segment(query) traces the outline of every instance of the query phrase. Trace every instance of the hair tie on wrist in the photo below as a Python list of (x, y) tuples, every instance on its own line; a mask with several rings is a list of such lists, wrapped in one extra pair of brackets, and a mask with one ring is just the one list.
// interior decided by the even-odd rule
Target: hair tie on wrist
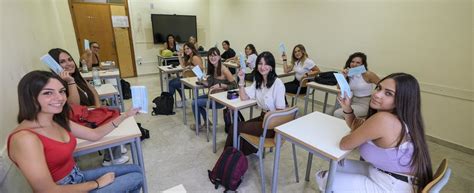
[(117, 125), (112, 121), (111, 122), (115, 129), (116, 128), (119, 126)]
[(350, 112), (345, 112), (343, 109), (343, 113), (346, 114), (353, 114), (353, 110)]
[(98, 186), (94, 189), (99, 189), (100, 186), (97, 180), (94, 180), (94, 181), (97, 185)]
[(74, 82), (73, 83), (69, 83), (66, 85), (73, 85), (77, 83)]

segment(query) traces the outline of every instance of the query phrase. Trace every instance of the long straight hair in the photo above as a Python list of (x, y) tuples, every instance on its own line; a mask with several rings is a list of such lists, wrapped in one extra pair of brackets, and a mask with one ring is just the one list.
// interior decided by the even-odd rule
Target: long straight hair
[[(176, 39), (174, 36), (175, 35), (169, 34), (168, 34), (166, 39), (167, 47), (166, 49), (173, 51), (179, 51), (177, 50), (176, 49), (177, 44)], [(169, 37), (173, 37), (173, 47), (170, 46)]]
[[(38, 97), (40, 92), (51, 79), (56, 79), (65, 87), (68, 94), (67, 83), (63, 80), (57, 75), (51, 72), (45, 71), (32, 71), (23, 76), (19, 83), (17, 87), (19, 108), (19, 112), (17, 118), (17, 122), (20, 123), (25, 120), (32, 121), (36, 121), (38, 115), (41, 110), (41, 106), (38, 101)], [(70, 131), (69, 120), (68, 116), (69, 114), (69, 106), (66, 102), (63, 107), (61, 112), (53, 116), (53, 120), (68, 131)]]
[(186, 42), (183, 47), (183, 50), (185, 46), (189, 47), (192, 51), (191, 57), (186, 54), (184, 54), (184, 60), (186, 64), (187, 65), (191, 63), (192, 63), (192, 57), (194, 56), (196, 56), (200, 57), (200, 56), (197, 50), (196, 49), (194, 44), (189, 42)]
[[(78, 87), (78, 91), (80, 98), (80, 105), (90, 106), (95, 105), (95, 101), (93, 92), (91, 90), (88, 85), (88, 84), (84, 79), (79, 71), (75, 62), (71, 55), (65, 50), (60, 48), (53, 48), (55, 49), (51, 49), (48, 53), (56, 62), (60, 63), (59, 59), (59, 55), (62, 53), (66, 53), (69, 57), (70, 56), (73, 61), (75, 65), (75, 71), (71, 75), (74, 79), (75, 82)], [(82, 91), (86, 92), (87, 94), (86, 96)]]
[[(404, 73), (393, 73), (383, 78), (380, 82), (387, 79), (392, 79), (396, 82), (395, 102), (395, 107), (392, 114), (396, 115), (400, 122), (401, 122), (402, 128), (400, 135), (400, 140), (396, 146), (400, 145), (404, 137), (406, 128), (408, 129), (414, 148), (413, 156), (410, 162), (418, 184), (418, 193), (432, 180), (432, 168), (430, 156), (425, 138), (424, 125), (421, 113), (421, 101), (420, 90), (418, 82), (412, 75)], [(369, 110), (367, 118), (369, 118), (378, 111), (369, 107)]]
[(221, 76), (221, 69), (222, 67), (221, 60), (218, 60), (217, 68), (211, 63), (210, 58), (211, 55), (215, 55), (220, 57), (220, 52), (218, 48), (217, 47), (214, 47), (210, 48), (207, 54), (207, 62), (208, 64), (207, 75), (214, 77), (214, 72), (216, 75), (217, 76)]
[(275, 71), (275, 59), (273, 55), (269, 52), (265, 51), (258, 55), (258, 56), (256, 60), (256, 67), (253, 71), (254, 77), (256, 84), (256, 89), (260, 89), (262, 85), (263, 81), (263, 77), (258, 70), (258, 66), (261, 65), (261, 60), (263, 59), (267, 65), (271, 66), (272, 68), (267, 76), (267, 81), (265, 87), (270, 88), (273, 84), (277, 77), (277, 75)]

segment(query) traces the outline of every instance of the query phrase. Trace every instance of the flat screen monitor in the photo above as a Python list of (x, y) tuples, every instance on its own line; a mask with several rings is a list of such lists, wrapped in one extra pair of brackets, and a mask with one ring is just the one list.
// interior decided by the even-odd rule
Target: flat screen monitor
[(157, 44), (166, 42), (166, 39), (169, 34), (171, 34), (175, 36), (176, 41), (182, 43), (187, 41), (190, 36), (193, 36), (197, 38), (197, 33), (196, 16), (182, 15), (176, 15), (156, 14), (152, 14), (151, 17), (153, 31), (153, 35), (154, 43)]

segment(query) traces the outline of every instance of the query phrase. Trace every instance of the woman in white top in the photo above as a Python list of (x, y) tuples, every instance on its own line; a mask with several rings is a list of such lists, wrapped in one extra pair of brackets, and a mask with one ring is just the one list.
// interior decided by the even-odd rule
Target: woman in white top
[[(355, 117), (365, 117), (368, 113), (370, 98), (373, 88), (381, 79), (374, 73), (368, 70), (367, 65), (367, 57), (364, 53), (360, 52), (356, 52), (349, 57), (346, 63), (342, 72), (346, 78), (349, 84), (351, 90), (353, 94), (352, 98), (352, 102), (351, 106), (354, 111)], [(358, 75), (348, 76), (348, 72), (350, 68), (354, 68), (363, 65), (365, 66), (366, 72)], [(344, 114), (341, 107), (340, 109), (335, 110), (334, 115), (335, 116), (342, 119), (344, 118)]]
[[(297, 90), (300, 85), (300, 81), (305, 78), (312, 76), (316, 76), (320, 71), (314, 62), (314, 61), (309, 58), (305, 48), (302, 44), (299, 44), (294, 47), (292, 54), (291, 63), (287, 65), (287, 57), (285, 53), (282, 55), (284, 71), (286, 73), (293, 71), (295, 72), (295, 79), (291, 82), (285, 83), (286, 92), (296, 94)], [(300, 89), (300, 93), (306, 93), (306, 88), (304, 87)]]
[[(241, 100), (250, 100), (248, 99), (256, 100), (258, 107), (262, 109), (262, 112), (260, 116), (245, 122), (240, 122), (238, 126), (239, 133), (245, 133), (256, 136), (260, 136), (263, 132), (262, 125), (264, 116), (266, 112), (280, 110), (284, 109), (286, 107), (285, 102), (285, 88), (283, 83), (277, 76), (275, 69), (275, 60), (273, 55), (269, 52), (262, 52), (257, 58), (257, 66), (254, 70), (255, 79), (252, 85), (249, 87), (244, 88), (245, 81), (244, 80), (244, 73), (241, 69), (238, 73), (239, 77), (239, 95)], [(257, 152), (257, 149), (244, 140), (240, 142), (242, 152), (246, 155)], [(233, 144), (233, 131), (229, 131), (226, 142), (226, 147), (231, 147)], [(274, 137), (275, 134), (273, 130), (268, 130), (266, 137), (270, 138)]]
[(246, 66), (252, 70), (252, 72), (248, 73), (245, 74), (245, 80), (248, 81), (253, 81), (254, 76), (253, 75), (253, 70), (254, 70), (258, 53), (257, 52), (255, 46), (252, 44), (248, 44), (245, 48), (245, 52), (247, 59), (245, 62), (246, 62)]

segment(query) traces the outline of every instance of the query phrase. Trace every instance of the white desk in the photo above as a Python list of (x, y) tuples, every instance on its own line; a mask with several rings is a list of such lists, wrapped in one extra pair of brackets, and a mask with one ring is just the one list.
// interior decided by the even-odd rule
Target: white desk
[(223, 62), (222, 64), (229, 68), (240, 68), (240, 64), (237, 63), (233, 61), (226, 61), (228, 62)]
[(178, 60), (178, 56), (165, 57), (160, 55), (160, 54), (157, 55), (158, 61), (158, 66), (161, 66), (163, 63), (164, 60), (164, 66), (168, 66), (168, 61), (174, 60)]
[[(161, 91), (165, 91), (163, 89), (163, 73), (166, 74), (174, 74), (174, 73), (178, 74), (183, 71), (183, 69), (179, 64), (178, 66), (174, 68), (171, 66), (158, 66), (159, 71), (160, 81)], [(168, 85), (170, 80), (168, 78), (167, 81), (167, 85)]]
[[(319, 90), (325, 92), (325, 96), (323, 109), (323, 113), (327, 112), (326, 111), (327, 101), (329, 92), (330, 93), (332, 93), (336, 95), (340, 92), (336, 85), (326, 85), (315, 82), (311, 82), (307, 83), (307, 91), (305, 97), (305, 103), (304, 110), (304, 114), (307, 114), (308, 96), (309, 98), (310, 90), (312, 89)], [(314, 110), (314, 92), (312, 92), (312, 102), (313, 112)]]
[[(186, 105), (184, 101), (185, 97), (184, 86), (187, 86), (193, 89), (193, 96), (192, 98), (193, 100), (197, 98), (198, 96), (198, 89), (200, 88), (204, 88), (204, 86), (202, 85), (197, 85), (196, 82), (198, 81), (197, 77), (190, 77), (188, 78), (181, 78), (181, 90), (182, 94), (183, 110), (183, 121), (185, 125), (187, 124), (186, 113)], [(198, 118), (198, 114), (196, 111), (195, 115), (196, 125), (195, 123), (196, 131), (196, 135), (200, 134), (199, 133), (199, 126), (197, 123)], [(198, 109), (197, 104), (197, 102), (191, 105), (194, 105), (196, 110)]]
[[(120, 79), (120, 71), (116, 68), (117, 69), (104, 70), (100, 70), (99, 72), (99, 76), (101, 80), (110, 79), (116, 79), (117, 84), (117, 88), (119, 92), (121, 99), (121, 108), (124, 109), (123, 102), (123, 94)], [(86, 80), (88, 81), (93, 79), (92, 72), (93, 71), (88, 71), (90, 72), (84, 73), (81, 72), (82, 77)]]
[(310, 152), (308, 158), (308, 163), (306, 177), (307, 182), (312, 160), (312, 154), (316, 154), (323, 159), (330, 161), (330, 165), (327, 184), (326, 185), (326, 193), (331, 192), (338, 161), (347, 156), (351, 152), (339, 149), (339, 143), (342, 137), (349, 134), (350, 130), (345, 121), (320, 112), (314, 112), (304, 116), (275, 128), (276, 136), (276, 145), (272, 184), (272, 193), (277, 193), (278, 176), (279, 162), (282, 137)]
[(129, 117), (122, 122), (118, 127), (98, 141), (93, 142), (80, 139), (77, 139), (77, 144), (76, 148), (74, 152), (74, 157), (83, 155), (87, 154), (101, 150), (126, 144), (131, 143), (131, 151), (133, 163), (138, 165), (142, 168), (144, 181), (143, 188), (143, 192), (146, 193), (148, 192), (146, 178), (146, 174), (140, 139), (141, 133), (134, 118), (135, 117)]
[(114, 106), (118, 107), (121, 111), (122, 112), (125, 110), (121, 107), (123, 106), (119, 104), (119, 96), (118, 98), (119, 93), (115, 87), (111, 84), (103, 84), (100, 86), (94, 86), (98, 94), (100, 99), (106, 99), (110, 98), (113, 99), (114, 103)]
[(287, 73), (285, 73), (283, 68), (279, 67), (276, 67), (276, 73), (279, 78), (283, 78), (285, 77), (292, 76), (296, 73), (293, 71), (291, 71)]
[[(227, 99), (227, 92), (222, 92), (218, 93), (212, 94), (209, 96), (209, 100), (212, 100), (213, 124), (213, 137), (213, 151), (215, 154), (216, 150), (216, 129), (217, 117), (216, 102), (220, 103), (227, 107), (231, 110), (233, 111), (233, 147), (237, 148), (237, 142), (238, 136), (237, 132), (238, 120), (238, 111), (245, 108), (254, 106), (257, 104), (256, 100), (247, 100), (243, 101), (239, 98), (231, 100)], [(251, 108), (250, 115), (252, 118), (253, 108)]]

